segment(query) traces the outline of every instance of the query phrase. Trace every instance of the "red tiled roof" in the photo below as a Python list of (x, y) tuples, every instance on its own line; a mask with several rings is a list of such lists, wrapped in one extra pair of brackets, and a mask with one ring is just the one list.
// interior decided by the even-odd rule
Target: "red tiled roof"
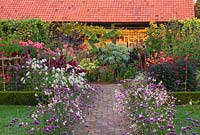
[(147, 22), (152, 20), (157, 21), (167, 21), (173, 19), (185, 19), (194, 17), (194, 5), (193, 0), (0, 0), (0, 18), (7, 19), (16, 19), (35, 18), (39, 18), (45, 21), (69, 21), (92, 22)]

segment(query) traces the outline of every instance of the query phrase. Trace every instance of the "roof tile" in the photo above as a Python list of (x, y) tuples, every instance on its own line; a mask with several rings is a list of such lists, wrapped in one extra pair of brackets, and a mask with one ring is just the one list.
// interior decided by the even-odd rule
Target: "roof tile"
[(37, 0), (0, 0), (0, 18), (8, 19), (12, 18), (13, 19), (36, 18), (37, 17), (45, 21), (69, 21), (92, 22), (148, 22), (152, 20), (159, 21), (167, 21), (173, 19), (185, 19), (194, 17), (194, 7), (193, 0), (43, 0), (45, 1)]

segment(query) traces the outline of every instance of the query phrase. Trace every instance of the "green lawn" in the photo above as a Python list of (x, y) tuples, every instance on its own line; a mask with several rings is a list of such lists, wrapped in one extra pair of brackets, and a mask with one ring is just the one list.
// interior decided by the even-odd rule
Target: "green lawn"
[[(26, 118), (27, 114), (28, 110), (29, 112), (29, 107), (27, 106), (22, 106), (4, 105), (0, 105), (0, 135), (28, 135), (23, 128), (10, 128), (6, 125), (14, 118), (18, 118), (23, 120)], [(177, 116), (177, 121), (182, 121), (188, 117), (186, 112), (188, 112), (189, 113), (191, 118), (196, 119), (200, 121), (200, 105), (196, 105), (190, 106), (192, 105), (188, 105), (184, 106), (178, 106), (177, 109), (178, 109)], [(182, 126), (181, 124), (177, 129), (179, 131), (180, 131)], [(200, 133), (200, 128), (197, 128), (196, 131), (198, 133)], [(183, 126), (187, 126), (185, 125), (183, 125)], [(189, 124), (191, 123), (186, 123)]]
[[(183, 122), (184, 120), (187, 121), (183, 123), (185, 124), (177, 124), (180, 126), (176, 126), (178, 127), (177, 130), (177, 131), (181, 131), (181, 127), (190, 126), (191, 126), (191, 120), (187, 120), (187, 118), (191, 118), (199, 121), (200, 123), (200, 105), (186, 105), (182, 106), (177, 106), (177, 111), (178, 109), (176, 116), (178, 122), (181, 122), (179, 121)], [(200, 134), (200, 127), (194, 127), (196, 128), (192, 131), (194, 131), (199, 134)]]
[(8, 123), (14, 118), (18, 118), (24, 120), (26, 118), (28, 110), (29, 110), (29, 107), (27, 106), (22, 106), (6, 105), (0, 105), (0, 135), (26, 135), (25, 130), (22, 128), (16, 127), (18, 128), (12, 128), (6, 125), (10, 124)]

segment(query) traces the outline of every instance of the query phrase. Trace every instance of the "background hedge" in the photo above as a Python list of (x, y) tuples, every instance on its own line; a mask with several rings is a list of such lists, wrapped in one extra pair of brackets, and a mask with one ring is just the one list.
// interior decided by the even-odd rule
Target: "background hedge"
[(42, 21), (38, 19), (29, 19), (25, 20), (0, 20), (0, 37), (10, 37), (16, 40), (17, 39), (27, 41), (27, 40), (31, 40), (35, 42), (40, 42), (47, 43), (48, 41), (49, 29), (49, 25), (51, 24)]
[(41, 93), (34, 91), (9, 91), (3, 92), (5, 91), (0, 91), (0, 104), (3, 105), (28, 105), (33, 106), (37, 104), (37, 100), (35, 96), (36, 92), (40, 97)]
[[(172, 93), (169, 93), (173, 95), (177, 98), (176, 103), (177, 105), (188, 104), (189, 104), (190, 101), (200, 101), (200, 92), (176, 92)], [(200, 103), (200, 102), (198, 103), (199, 105)]]

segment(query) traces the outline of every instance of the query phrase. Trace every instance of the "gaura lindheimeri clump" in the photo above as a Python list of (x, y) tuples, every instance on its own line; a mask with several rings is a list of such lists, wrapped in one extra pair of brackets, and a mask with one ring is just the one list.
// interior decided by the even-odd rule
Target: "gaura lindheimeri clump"
[(153, 134), (151, 135), (163, 134), (161, 135), (170, 134), (175, 134), (175, 129), (174, 120), (176, 111), (175, 110), (175, 98), (167, 94), (167, 90), (165, 88), (162, 84), (163, 83), (156, 84), (154, 79), (150, 78), (146, 79), (142, 77), (136, 77), (136, 79), (134, 80), (129, 80), (129, 82), (124, 82), (129, 84), (125, 87), (123, 91), (125, 92), (126, 96), (128, 90), (128, 95), (125, 102), (127, 102), (130, 121), (130, 127), (134, 134), (149, 135)]
[(30, 59), (23, 68), (25, 68), (27, 72), (25, 77), (20, 80), (24, 83), (30, 82), (30, 80), (34, 80), (32, 82), (36, 89), (42, 90), (42, 98), (38, 96), (39, 102), (35, 110), (31, 112), (31, 121), (27, 122), (23, 122), (24, 124), (20, 125), (27, 128), (30, 133), (37, 134), (43, 133), (50, 134), (72, 134), (74, 130), (74, 124), (78, 122), (84, 122), (84, 118), (87, 108), (90, 107), (90, 102), (94, 95), (95, 91), (89, 84), (87, 84), (83, 77), (84, 73), (75, 72), (78, 70), (77, 67), (73, 67), (70, 65), (66, 65), (66, 68), (57, 68), (53, 67), (49, 68), (47, 60), (43, 59), (42, 60)]

